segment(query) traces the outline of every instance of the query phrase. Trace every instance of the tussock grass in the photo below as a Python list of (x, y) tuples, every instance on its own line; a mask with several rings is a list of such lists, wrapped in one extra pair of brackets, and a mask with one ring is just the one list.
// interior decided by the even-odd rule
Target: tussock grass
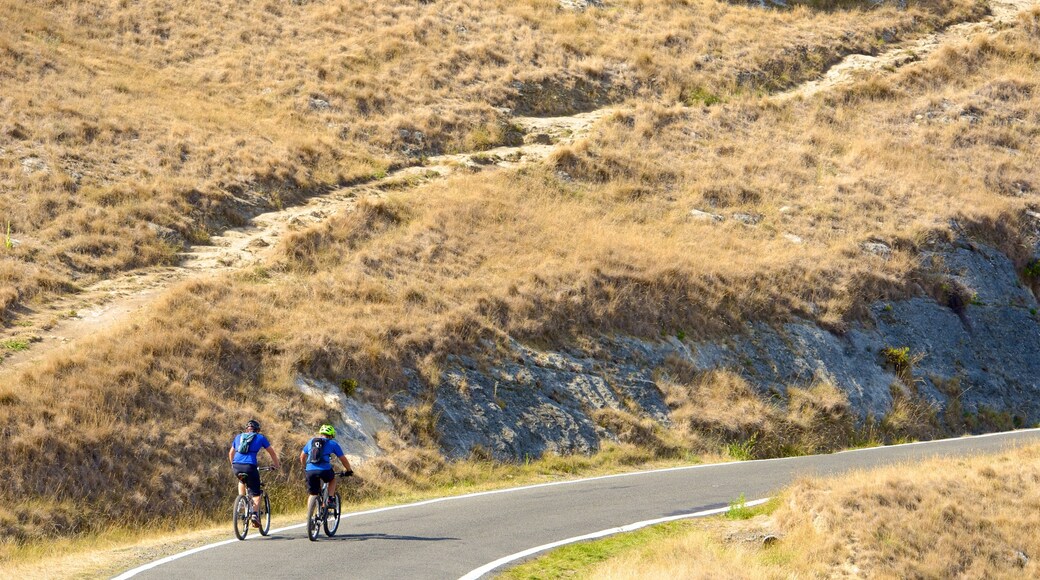
[[(609, 445), (594, 456), (566, 456), (550, 455), (527, 462), (509, 463), (475, 460), (449, 462), (430, 450), (403, 448), (356, 466), (357, 476), (339, 487), (347, 509), (357, 511), (439, 497), (588, 476), (618, 473), (636, 465), (646, 468), (668, 467), (686, 463), (673, 460), (661, 460), (638, 446)], [(57, 577), (108, 577), (133, 566), (200, 545), (229, 538), (226, 510), (206, 515), (197, 513), (190, 517), (178, 512), (158, 526), (153, 524), (143, 529), (110, 524), (94, 533), (53, 541), (18, 543), (8, 541), (0, 543), (0, 559), (6, 571), (17, 576), (44, 574)], [(265, 477), (272, 500), (275, 527), (303, 522), (306, 497), (301, 473), (282, 473)], [(224, 503), (231, 503), (234, 484), (229, 474), (223, 483)]]
[(815, 73), (846, 52), (875, 50), (878, 37), (893, 39), (981, 14), (980, 6), (967, 0), (913, 1), (905, 11), (888, 6), (868, 10), (772, 12), (702, 0), (674, 2), (625, 1), (580, 13), (562, 11), (554, 0), (390, 4), (374, 0), (290, 3), (188, 2), (85, 0), (64, 3), (3, 1), (0, 8), (5, 16), (0, 36), (0, 189), (0, 214), (21, 244), (0, 252), (0, 317), (11, 318), (11, 308), (123, 270), (173, 262), (183, 242), (205, 242), (211, 233), (242, 223), (250, 216), (342, 184), (382, 175), (393, 164), (414, 163), (433, 153), (484, 149), (519, 138), (499, 106), (530, 114), (566, 113), (633, 96), (673, 102), (688, 94), (727, 94), (784, 86)]
[[(685, 534), (666, 530), (653, 534), (668, 536), (653, 545), (613, 551), (614, 557), (594, 566), (575, 566), (568, 570), (569, 576), (579, 578), (704, 578), (877, 577), (1010, 578), (1035, 577), (1038, 573), (1036, 556), (1040, 551), (1037, 493), (1040, 485), (1040, 448), (1035, 446), (965, 459), (936, 459), (921, 463), (853, 473), (842, 477), (803, 479), (782, 493), (772, 514), (743, 522), (690, 522)], [(773, 534), (779, 539), (764, 547), (761, 538)], [(513, 574), (508, 577), (535, 577), (527, 574)]]
[[(292, 384), (296, 373), (360, 384), (357, 396), (391, 411), (399, 421), (396, 436), (410, 445), (429, 444), (435, 434), (428, 409), (395, 409), (390, 396), (404, 386), (404, 368), (415, 369), (432, 385), (449, 354), (481, 350), (481, 338), (498, 345), (507, 335), (542, 345), (573, 344), (598, 333), (716, 338), (740, 331), (747, 320), (781, 322), (798, 316), (842, 330), (872, 301), (924, 292), (940, 273), (920, 271), (914, 252), (948, 233), (948, 219), (956, 218), (977, 235), (987, 234), (1020, 260), (1026, 229), (1018, 217), (1032, 199), (1004, 186), (1029, 178), (1037, 165), (1040, 86), (1034, 17), (1017, 28), (946, 51), (889, 79), (864, 81), (820, 100), (781, 104), (737, 94), (708, 108), (683, 109), (666, 99), (608, 119), (597, 136), (557, 155), (547, 167), (459, 176), (382, 199), (362, 200), (357, 210), (289, 237), (266, 274), (191, 282), (172, 290), (150, 314), (69, 353), (56, 353), (0, 387), (2, 536), (17, 543), (94, 532), (101, 526), (149, 521), (157, 504), (186, 519), (210, 517), (226, 501), (226, 465), (213, 459), (246, 416), (259, 416), (286, 458), (332, 411), (303, 398)], [(87, 40), (73, 34), (75, 19), (53, 24), (32, 3), (13, 7), (0, 58), (9, 58), (26, 88), (3, 98), (24, 104), (60, 78), (79, 78), (62, 108), (90, 110), (102, 136), (59, 139), (32, 107), (4, 108), (5, 140), (54, 148), (50, 173), (25, 174), (9, 154), (4, 175), (44, 180), (8, 206), (16, 231), (53, 232), (21, 243), (0, 265), (8, 307), (44, 280), (58, 288), (69, 279), (31, 251), (60, 238), (95, 243), (85, 228), (99, 228), (112, 250), (86, 252), (100, 272), (119, 268), (118, 252), (159, 247), (124, 232), (141, 230), (139, 216), (192, 234), (230, 217), (221, 209), (245, 199), (264, 205), (382, 167), (385, 116), (399, 107), (423, 111), (423, 103), (396, 99), (414, 70), (394, 81), (381, 63), (424, 63), (408, 52), (422, 37), (358, 61), (349, 49), (307, 53), (319, 33), (288, 50), (296, 25), (273, 26), (266, 59), (285, 58), (285, 66), (239, 58), (253, 43), (223, 22), (211, 33), (230, 40), (228, 55), (206, 36), (171, 34), (171, 45), (151, 37), (162, 11), (135, 13), (149, 4), (89, 4), (106, 24)], [(676, 409), (687, 430), (665, 434), (624, 413), (598, 419), (666, 458), (705, 445), (737, 444), (751, 457), (824, 449), (831, 433), (847, 433), (847, 408), (826, 385), (792, 385), (786, 407), (753, 398), (734, 376), (677, 381)], [(762, 29), (764, 18), (792, 34), (833, 38), (886, 21), (930, 25), (919, 9), (819, 14), (802, 9), (779, 13), (700, 3), (619, 4), (619, 9), (561, 14), (547, 1), (483, 10), (486, 17), (514, 19), (486, 39), (581, 31), (568, 41), (579, 56), (608, 30), (637, 30), (646, 15), (733, 16), (735, 26), (711, 32), (720, 55), (739, 42), (751, 63), (783, 41)], [(138, 201), (156, 198), (132, 188), (157, 149), (178, 130), (190, 141), (184, 169), (154, 178), (174, 200), (149, 214)], [(388, 489), (444, 470), (434, 453), (412, 450), (412, 456), (372, 464)], [(93, 176), (97, 203), (46, 180), (64, 178), (58, 159), (125, 160)], [(395, 6), (372, 2), (373, 19), (415, 36), (422, 11), (448, 10), (450, 3)], [(366, 11), (336, 13), (342, 3), (278, 7), (316, 30), (341, 31), (338, 24)], [(349, 83), (358, 69), (387, 86), (387, 103), (364, 110)], [(262, 106), (243, 95), (271, 70), (286, 77), (271, 90), (286, 101)], [(602, 50), (603, 67), (639, 43), (619, 32)], [(709, 416), (691, 410), (717, 402), (749, 410), (748, 417)], [(890, 258), (862, 252), (861, 243), (879, 237), (895, 248)], [(436, 89), (489, 100), (490, 86), (471, 79), (473, 94), (452, 85)], [(84, 86), (116, 80), (104, 109)], [(315, 68), (295, 66), (314, 58), (345, 92), (335, 95)], [(371, 140), (327, 126), (351, 118), (361, 134), (373, 122)], [(727, 218), (719, 224), (691, 218), (690, 209), (712, 210)], [(66, 459), (62, 471), (37, 450), (49, 448)], [(38, 74), (50, 62), (79, 76)], [(321, 95), (336, 106), (326, 111), (309, 107)], [(755, 227), (737, 221), (735, 212), (758, 215)], [(721, 56), (720, 70), (731, 76), (734, 56)], [(258, 4), (229, 12), (254, 19)], [(62, 149), (80, 138), (98, 149)], [(545, 52), (572, 67), (582, 59)], [(141, 81), (115, 76), (125, 66)], [(653, 71), (654, 59), (632, 64)], [(503, 89), (503, 103), (521, 97)], [(497, 58), (475, 59), (478, 70)], [(132, 181), (118, 171), (134, 165)], [(50, 29), (63, 41), (44, 42)]]

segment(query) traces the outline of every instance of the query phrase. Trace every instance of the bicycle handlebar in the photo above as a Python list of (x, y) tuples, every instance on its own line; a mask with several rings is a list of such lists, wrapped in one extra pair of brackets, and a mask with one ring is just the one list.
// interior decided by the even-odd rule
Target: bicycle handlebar
[(259, 466), (258, 471), (275, 471), (276, 469), (275, 467), (271, 466), (266, 466), (264, 467), (260, 467)]

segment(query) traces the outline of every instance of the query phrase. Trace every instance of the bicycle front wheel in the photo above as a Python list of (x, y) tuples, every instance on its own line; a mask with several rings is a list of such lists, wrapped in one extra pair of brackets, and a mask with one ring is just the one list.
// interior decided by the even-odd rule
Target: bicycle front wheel
[(330, 537), (334, 536), (338, 528), (340, 520), (341, 506), (340, 497), (337, 491), (335, 498), (335, 508), (326, 510), (324, 521), (324, 529), (326, 536)]
[(235, 534), (238, 540), (245, 540), (249, 529), (249, 510), (250, 512), (249, 499), (245, 496), (239, 495), (234, 503), (233, 512), (233, 524)]
[(316, 541), (320, 533), (321, 525), (322, 525), (320, 516), (322, 511), (318, 496), (311, 496), (308, 502), (307, 521), (307, 530), (309, 541)]
[(265, 490), (262, 496), (260, 504), (261, 511), (259, 515), (260, 523), (260, 527), (259, 531), (262, 536), (267, 536), (270, 530), (271, 518), (269, 498)]

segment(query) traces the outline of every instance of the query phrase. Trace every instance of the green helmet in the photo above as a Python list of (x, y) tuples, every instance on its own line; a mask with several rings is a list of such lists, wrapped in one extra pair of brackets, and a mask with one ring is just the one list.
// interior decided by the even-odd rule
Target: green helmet
[(329, 424), (324, 424), (319, 428), (318, 433), (321, 435), (327, 435), (330, 437), (335, 437), (336, 432), (334, 427)]

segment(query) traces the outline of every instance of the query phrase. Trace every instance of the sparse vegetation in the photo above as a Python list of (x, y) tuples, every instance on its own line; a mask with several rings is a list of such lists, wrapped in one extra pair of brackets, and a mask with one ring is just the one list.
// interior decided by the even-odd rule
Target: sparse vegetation
[[(0, 76), (12, 90), (0, 99), (0, 185), (0, 214), (9, 215), (22, 242), (0, 256), (0, 317), (21, 305), (127, 269), (172, 262), (169, 239), (196, 243), (263, 208), (290, 203), (341, 184), (386, 177), (394, 164), (418, 163), (428, 153), (490, 146), (512, 134), (496, 104), (539, 114), (631, 97), (634, 105), (604, 120), (592, 137), (556, 153), (547, 166), (463, 175), (358, 200), (357, 209), (288, 236), (273, 263), (246, 275), (182, 283), (126, 328), (26, 367), (0, 384), (0, 480), (0, 534), (7, 546), (44, 542), (139, 522), (159, 502), (175, 507), (162, 517), (188, 524), (205, 521), (224, 505), (226, 468), (213, 460), (245, 413), (260, 417), (284, 456), (334, 410), (317, 408), (293, 386), (298, 373), (356, 386), (400, 421), (386, 446), (396, 453), (371, 465), (384, 490), (455, 472), (436, 452), (436, 410), (429, 399), (403, 409), (393, 407), (412, 370), (434, 387), (448, 355), (475, 352), (513, 337), (554, 346), (609, 332), (656, 338), (667, 328), (684, 342), (729, 335), (749, 320), (781, 323), (798, 317), (842, 331), (873, 301), (902, 299), (931, 284), (913, 249), (949, 235), (948, 220), (982, 231), (1001, 231), (1002, 248), (1019, 257), (1025, 232), (1017, 217), (1030, 202), (1008, 188), (1040, 165), (1037, 12), (1017, 26), (938, 53), (920, 65), (814, 98), (777, 103), (759, 95), (814, 75), (842, 54), (871, 46), (882, 30), (898, 37), (980, 14), (984, 5), (957, 1), (821, 13), (802, 7), (778, 13), (702, 0), (619, 4), (568, 14), (546, 0), (476, 5), (460, 1), (395, 5), (372, 1), (264, 5), (232, 3), (178, 4), (173, 15), (154, 2), (80, 1), (57, 6), (0, 0), (6, 19), (0, 34)], [(724, 371), (663, 382), (677, 428), (668, 432), (627, 411), (596, 416), (624, 439), (623, 463), (735, 449), (743, 457), (775, 457), (927, 435), (939, 430), (908, 384), (888, 417), (860, 423), (837, 388), (822, 378), (771, 397), (755, 392), (738, 374)], [(890, 258), (864, 254), (860, 244), (871, 237), (895, 240)], [(595, 458), (548, 458), (567, 474), (595, 465)], [(64, 470), (34, 458), (41, 447), (65, 454)], [(698, 207), (724, 217), (723, 221), (690, 219)], [(972, 123), (959, 117), (970, 107), (986, 112)], [(734, 213), (754, 214), (757, 227), (732, 219)], [(200, 13), (226, 15), (199, 27)], [(707, 107), (677, 107), (689, 95)], [(578, 87), (585, 99), (556, 98)], [(141, 458), (128, 466), (110, 458)]]
[(730, 502), (728, 511), (725, 514), (725, 518), (733, 520), (743, 520), (751, 518), (754, 514), (751, 507), (750, 509), (747, 505), (747, 501), (745, 496), (742, 492), (738, 498)]
[(16, 352), (26, 350), (31, 346), (28, 340), (20, 339), (11, 339), (13, 340), (8, 340), (1, 343), (2, 347), (8, 350)]
[[(1040, 488), (1040, 447), (1034, 446), (991, 455), (960, 459), (935, 459), (919, 464), (898, 466), (825, 479), (803, 479), (774, 499), (774, 509), (751, 519), (698, 519), (654, 531), (644, 529), (638, 533), (659, 539), (652, 543), (614, 538), (584, 546), (585, 551), (599, 554), (594, 562), (578, 562), (564, 569), (567, 577), (617, 580), (631, 578), (716, 578), (722, 570), (728, 578), (836, 577), (852, 573), (883, 577), (971, 577), (1002, 578), (1035, 577), (1040, 571), (1034, 554), (1040, 553), (1040, 537), (1034, 532), (1040, 524), (1036, 501)], [(510, 578), (535, 578), (541, 562), (535, 561), (506, 575)], [(561, 561), (552, 552), (544, 560)]]
[[(883, 30), (901, 37), (981, 14), (973, 0), (911, 0), (904, 11), (888, 5), (865, 11), (821, 12), (803, 8), (780, 14), (705, 0), (652, 4), (623, 0), (606, 9), (569, 14), (549, 0), (484, 3), (460, 0), (392, 5), (374, 0), (293, 3), (282, 6), (221, 0), (182, 3), (172, 10), (163, 1), (78, 0), (55, 8), (50, 2), (5, 0), (0, 6), (6, 20), (0, 34), (0, 65), (7, 100), (0, 112), (0, 187), (15, 194), (0, 196), (0, 210), (33, 250), (10, 251), (0, 265), (0, 280), (18, 294), (10, 303), (68, 291), (67, 282), (102, 278), (124, 270), (173, 262), (169, 243), (206, 243), (206, 235), (240, 223), (259, 210), (283, 206), (341, 184), (386, 177), (390, 165), (414, 163), (434, 153), (481, 150), (519, 138), (499, 106), (526, 114), (567, 113), (634, 96), (676, 103), (685, 86), (702, 87), (704, 97), (787, 85), (814, 74), (843, 54), (868, 49)], [(646, 35), (648, 22), (661, 32)], [(0, 299), (0, 315), (10, 305)]]
[(899, 374), (910, 372), (912, 369), (912, 363), (909, 347), (887, 347), (882, 350), (882, 354), (888, 363)]

